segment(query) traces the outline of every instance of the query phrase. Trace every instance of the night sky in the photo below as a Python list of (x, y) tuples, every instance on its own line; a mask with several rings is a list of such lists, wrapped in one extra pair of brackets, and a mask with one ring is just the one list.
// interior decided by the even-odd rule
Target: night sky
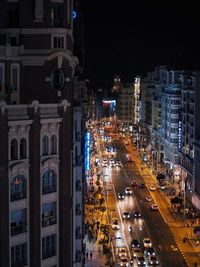
[(85, 73), (88, 78), (97, 83), (111, 81), (114, 75), (118, 74), (124, 82), (133, 80), (136, 75), (145, 75), (148, 71), (152, 71), (157, 65), (167, 65), (171, 68), (182, 69), (191, 69), (195, 70), (200, 69), (200, 36), (200, 21), (199, 10), (197, 6), (198, 1), (172, 1), (126, 0), (122, 1), (116, 0), (81, 0), (81, 8), (85, 31)]

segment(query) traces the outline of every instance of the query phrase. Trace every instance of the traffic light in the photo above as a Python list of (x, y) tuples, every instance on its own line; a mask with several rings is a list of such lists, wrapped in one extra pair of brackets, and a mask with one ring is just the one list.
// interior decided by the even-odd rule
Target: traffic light
[(183, 238), (183, 243), (185, 243), (187, 239), (185, 238)]

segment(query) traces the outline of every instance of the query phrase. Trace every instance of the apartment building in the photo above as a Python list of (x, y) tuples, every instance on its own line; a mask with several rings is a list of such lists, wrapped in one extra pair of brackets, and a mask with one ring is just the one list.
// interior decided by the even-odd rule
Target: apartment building
[(78, 60), (73, 54), (73, 20), (72, 16), (73, 0), (57, 0), (29, 0), (13, 1), (1, 0), (0, 5), (0, 142), (1, 151), (0, 160), (0, 266), (10, 267), (27, 266), (43, 266), (47, 267), (64, 266), (81, 266), (83, 259), (82, 248), (83, 228), (82, 197), (82, 184), (81, 152), (83, 127), (81, 116), (81, 103), (74, 105), (74, 94), (73, 79)]

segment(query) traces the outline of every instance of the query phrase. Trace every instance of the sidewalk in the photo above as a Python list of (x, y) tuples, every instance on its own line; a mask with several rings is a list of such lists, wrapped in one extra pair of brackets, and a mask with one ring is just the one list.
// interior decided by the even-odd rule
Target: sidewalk
[[(88, 177), (87, 181), (88, 189), (88, 196), (91, 201), (85, 205), (85, 234), (84, 243), (86, 244), (85, 255), (85, 261), (84, 266), (89, 267), (94, 267), (92, 266), (99, 267), (110, 266), (109, 254), (105, 254), (105, 248), (104, 244), (108, 244), (108, 235), (106, 227), (107, 223), (107, 212), (105, 206), (100, 204), (100, 199), (104, 199), (103, 203), (105, 202), (105, 198), (103, 194), (103, 191), (99, 191), (100, 186), (103, 190), (103, 184), (101, 180), (99, 185), (96, 184), (97, 178), (97, 167), (92, 167), (93, 176)], [(92, 252), (92, 258), (90, 255)]]

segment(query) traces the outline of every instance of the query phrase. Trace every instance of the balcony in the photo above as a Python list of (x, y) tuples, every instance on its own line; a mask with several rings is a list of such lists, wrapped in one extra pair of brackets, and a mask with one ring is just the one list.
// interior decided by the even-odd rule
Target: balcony
[(11, 232), (11, 236), (17, 235), (18, 234), (27, 232), (27, 225), (26, 223), (21, 221), (22, 222), (16, 223), (18, 222), (13, 222), (10, 224)]
[(42, 189), (42, 194), (46, 194), (56, 192), (56, 184), (50, 184), (52, 185), (43, 186)]
[(56, 217), (54, 216), (50, 217), (46, 217), (42, 219), (42, 227), (46, 227), (51, 225), (56, 224)]
[(10, 195), (11, 199), (10, 197), (11, 201), (15, 201), (20, 200), (26, 198), (26, 190), (22, 190), (24, 191), (16, 192), (11, 192), (11, 197)]

